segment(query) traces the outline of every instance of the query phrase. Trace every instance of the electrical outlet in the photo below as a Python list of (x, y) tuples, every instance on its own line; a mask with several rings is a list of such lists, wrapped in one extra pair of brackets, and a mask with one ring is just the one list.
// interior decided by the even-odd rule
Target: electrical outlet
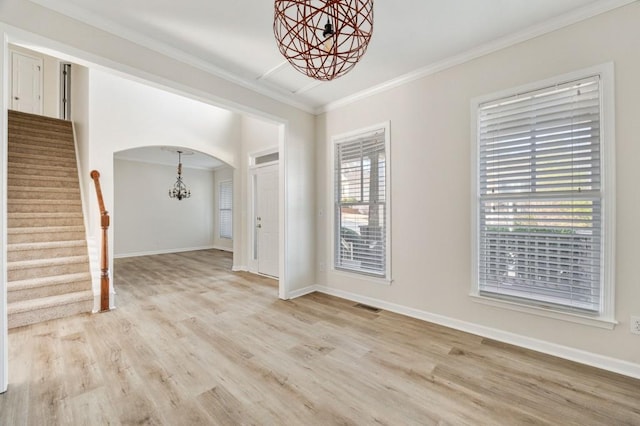
[(631, 316), (630, 327), (630, 329), (631, 333), (640, 335), (640, 316)]

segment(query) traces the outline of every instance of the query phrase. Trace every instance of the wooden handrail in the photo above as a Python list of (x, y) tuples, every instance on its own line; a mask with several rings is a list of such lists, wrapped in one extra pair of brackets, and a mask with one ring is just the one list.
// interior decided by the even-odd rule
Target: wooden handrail
[(92, 170), (90, 175), (94, 182), (96, 190), (101, 217), (102, 238), (101, 251), (101, 284), (100, 307), (100, 312), (108, 311), (110, 306), (109, 297), (109, 285), (108, 252), (108, 230), (110, 222), (110, 218), (108, 213), (105, 208), (99, 179), (100, 175), (97, 170)]

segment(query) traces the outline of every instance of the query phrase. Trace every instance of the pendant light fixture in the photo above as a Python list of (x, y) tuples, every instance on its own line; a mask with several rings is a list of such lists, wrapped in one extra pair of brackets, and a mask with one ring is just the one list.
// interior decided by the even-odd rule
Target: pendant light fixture
[(177, 179), (173, 187), (174, 188), (169, 189), (169, 194), (170, 198), (174, 198), (180, 200), (191, 197), (191, 192), (186, 187), (182, 180), (182, 169), (181, 156), (183, 152), (179, 150), (177, 151), (179, 158), (177, 173)]
[(323, 81), (330, 81), (345, 74), (351, 70), (365, 53), (373, 32), (373, 0), (275, 0), (274, 34), (280, 51), (294, 68), (312, 78)]

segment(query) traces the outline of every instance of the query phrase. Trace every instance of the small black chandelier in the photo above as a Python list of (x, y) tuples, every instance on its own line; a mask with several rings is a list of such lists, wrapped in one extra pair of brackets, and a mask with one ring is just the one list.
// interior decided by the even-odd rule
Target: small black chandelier
[(177, 198), (175, 199), (180, 200), (191, 197), (191, 192), (186, 187), (182, 180), (182, 168), (181, 157), (182, 151), (178, 150), (177, 152), (179, 157), (179, 161), (177, 171), (177, 179), (173, 187), (174, 188), (169, 189), (169, 198)]

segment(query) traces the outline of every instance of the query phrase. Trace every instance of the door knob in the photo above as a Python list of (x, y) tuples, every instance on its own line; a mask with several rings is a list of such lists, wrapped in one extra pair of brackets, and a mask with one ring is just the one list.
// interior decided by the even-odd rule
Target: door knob
[(15, 96), (14, 98), (15, 100), (19, 100), (19, 97)]
[(256, 228), (257, 226), (257, 228), (261, 228), (261, 224), (257, 224)]

